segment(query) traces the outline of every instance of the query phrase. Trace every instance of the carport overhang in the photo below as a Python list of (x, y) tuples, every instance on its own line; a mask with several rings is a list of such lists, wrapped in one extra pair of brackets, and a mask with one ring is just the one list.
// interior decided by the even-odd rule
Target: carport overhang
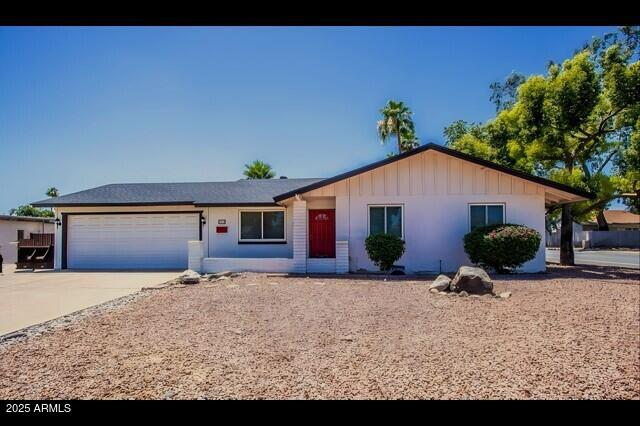
[(545, 186), (544, 196), (545, 198), (545, 208), (549, 209), (555, 207), (567, 204), (590, 200), (595, 198), (595, 194), (584, 193), (584, 195), (579, 195), (575, 193), (563, 191), (558, 189)]

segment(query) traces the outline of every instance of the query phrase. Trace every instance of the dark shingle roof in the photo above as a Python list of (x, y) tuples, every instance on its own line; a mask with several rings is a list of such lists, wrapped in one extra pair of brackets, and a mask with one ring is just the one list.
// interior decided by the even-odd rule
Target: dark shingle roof
[(315, 178), (297, 179), (243, 180), (227, 182), (160, 183), (137, 183), (111, 184), (98, 187), (36, 202), (32, 205), (40, 207), (63, 206), (101, 205), (176, 205), (185, 204), (208, 205), (273, 205), (275, 196), (284, 193), (309, 185), (322, 180)]
[(111, 184), (33, 203), (34, 206), (44, 207), (57, 206), (108, 205), (168, 205), (191, 204), (207, 206), (242, 205), (273, 205), (277, 202), (293, 196), (297, 193), (307, 192), (428, 150), (436, 151), (533, 182), (553, 188), (588, 199), (595, 197), (591, 193), (513, 169), (445, 147), (432, 143), (428, 143), (409, 151), (326, 179), (315, 178), (256, 180), (241, 180), (229, 182), (160, 183)]

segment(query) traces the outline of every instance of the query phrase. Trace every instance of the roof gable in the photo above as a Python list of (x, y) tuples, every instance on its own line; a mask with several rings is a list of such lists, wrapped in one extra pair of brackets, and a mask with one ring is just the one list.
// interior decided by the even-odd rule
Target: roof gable
[[(591, 198), (592, 194), (555, 182), (506, 167), (435, 144), (429, 143), (408, 152), (367, 165), (311, 184), (305, 187), (275, 196), (275, 201), (281, 201), (299, 194), (311, 192), (338, 182), (371, 172), (375, 175), (375, 171), (400, 162), (405, 162), (411, 158), (430, 151), (451, 157), (498, 172), (497, 177), (502, 174), (515, 177), (524, 181), (550, 188), (582, 198)], [(405, 178), (401, 183), (402, 176), (398, 175), (396, 184), (404, 188), (407, 192), (411, 193), (411, 182)], [(405, 189), (408, 182), (409, 189)], [(397, 195), (402, 195), (400, 190)], [(438, 193), (437, 188), (433, 192)], [(461, 178), (459, 184), (462, 185)], [(498, 192), (502, 193), (502, 188)]]

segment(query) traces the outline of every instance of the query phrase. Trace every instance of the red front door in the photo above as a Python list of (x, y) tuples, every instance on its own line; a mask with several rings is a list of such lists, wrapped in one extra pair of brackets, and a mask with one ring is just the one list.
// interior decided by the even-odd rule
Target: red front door
[(316, 258), (335, 258), (335, 210), (331, 209), (324, 209), (322, 210), (309, 210), (309, 257)]

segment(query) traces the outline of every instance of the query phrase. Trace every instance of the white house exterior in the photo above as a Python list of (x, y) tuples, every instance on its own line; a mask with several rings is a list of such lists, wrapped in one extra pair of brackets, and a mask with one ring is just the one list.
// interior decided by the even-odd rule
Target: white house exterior
[[(367, 256), (363, 242), (370, 232), (396, 233), (406, 241), (406, 252), (398, 262), (409, 273), (451, 271), (470, 263), (463, 249), (463, 237), (475, 224), (504, 222), (526, 225), (545, 235), (544, 218), (547, 205), (585, 200), (590, 195), (569, 187), (509, 169), (433, 144), (427, 144), (409, 152), (327, 179), (248, 181), (188, 184), (135, 184), (111, 185), (39, 202), (34, 205), (54, 207), (57, 219), (55, 269), (173, 269), (189, 267), (205, 273), (224, 270), (305, 273), (339, 273), (376, 269)], [(522, 266), (522, 272), (536, 272), (545, 270), (544, 241), (535, 259)]]
[(0, 254), (3, 258), (2, 262), (6, 264), (15, 263), (17, 260), (17, 242), (20, 237), (28, 239), (31, 233), (53, 233), (54, 229), (53, 218), (43, 218), (19, 216), (0, 215)]

